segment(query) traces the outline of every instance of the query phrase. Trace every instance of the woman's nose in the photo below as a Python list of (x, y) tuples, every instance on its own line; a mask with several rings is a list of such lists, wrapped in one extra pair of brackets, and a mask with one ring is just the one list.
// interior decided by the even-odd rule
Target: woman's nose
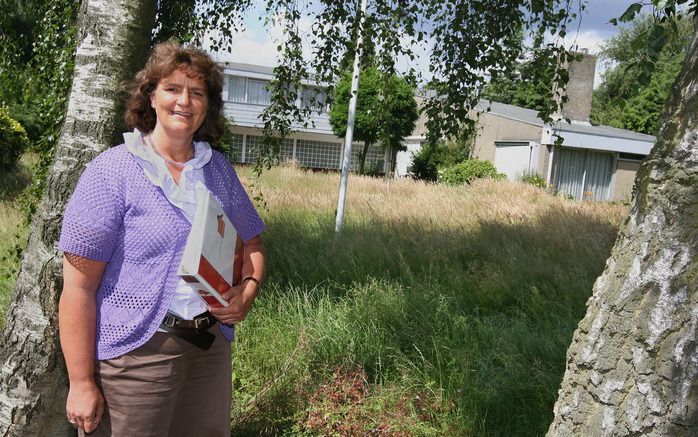
[(177, 100), (180, 105), (189, 105), (190, 101), (189, 90), (185, 89), (184, 89)]

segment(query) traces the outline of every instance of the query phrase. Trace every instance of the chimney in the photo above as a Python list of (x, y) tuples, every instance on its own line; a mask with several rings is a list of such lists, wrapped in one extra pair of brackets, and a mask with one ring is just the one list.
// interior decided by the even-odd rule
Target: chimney
[(568, 95), (568, 101), (563, 105), (561, 115), (559, 111), (552, 118), (570, 119), (570, 121), (588, 125), (590, 121), (591, 104), (596, 63), (596, 56), (589, 54), (587, 49), (582, 49), (574, 54), (582, 57), (580, 60), (573, 60), (568, 64), (569, 78), (564, 94)]

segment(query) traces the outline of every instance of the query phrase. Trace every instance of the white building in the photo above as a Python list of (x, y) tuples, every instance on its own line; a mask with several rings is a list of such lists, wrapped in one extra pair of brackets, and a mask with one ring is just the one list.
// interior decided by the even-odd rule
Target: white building
[[(273, 77), (273, 69), (268, 67), (237, 63), (229, 63), (224, 69), (224, 86), (223, 95), (225, 116), (232, 122), (234, 156), (230, 157), (237, 162), (252, 163), (258, 155), (256, 146), (262, 139), (261, 130), (263, 126), (261, 115), (263, 111), (270, 103), (270, 93), (266, 88)], [(294, 160), (304, 167), (319, 169), (340, 169), (343, 152), (343, 139), (334, 135), (330, 126), (323, 90), (309, 81), (301, 90), (298, 105), (313, 105), (317, 109), (313, 111), (307, 127), (297, 125), (293, 126), (295, 132), (283, 141), (280, 152), (280, 161)], [(366, 168), (378, 167), (384, 172), (389, 161), (380, 146), (371, 146), (366, 159)], [(358, 168), (358, 155), (361, 144), (357, 143), (352, 146), (352, 170)]]

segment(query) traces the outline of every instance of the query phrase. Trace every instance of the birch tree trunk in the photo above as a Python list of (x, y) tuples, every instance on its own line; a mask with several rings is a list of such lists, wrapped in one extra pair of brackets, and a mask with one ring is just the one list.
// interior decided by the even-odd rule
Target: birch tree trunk
[(587, 314), (578, 327), (567, 355), (567, 367), (554, 411), (555, 416), (547, 436), (657, 436), (698, 435), (698, 342), (698, 262), (695, 257), (698, 244), (698, 40), (695, 34), (693, 42), (665, 109), (661, 129), (654, 148), (638, 174), (630, 216), (622, 228), (604, 271), (595, 283), (593, 293), (587, 304)]
[(149, 46), (151, 33), (155, 19), (156, 2), (144, 0), (83, 0), (78, 19), (78, 38), (74, 77), (67, 113), (53, 165), (48, 174), (45, 193), (30, 228), (29, 242), (23, 256), (12, 303), (9, 309), (0, 352), (0, 436), (39, 436), (74, 435), (75, 431), (65, 418), (65, 400), (67, 392), (67, 376), (58, 341), (57, 306), (61, 288), (61, 260), (56, 249), (64, 207), (86, 163), (98, 153), (118, 141), (116, 135), (121, 132), (123, 107), (116, 90), (122, 80), (131, 78), (134, 72), (143, 65)]

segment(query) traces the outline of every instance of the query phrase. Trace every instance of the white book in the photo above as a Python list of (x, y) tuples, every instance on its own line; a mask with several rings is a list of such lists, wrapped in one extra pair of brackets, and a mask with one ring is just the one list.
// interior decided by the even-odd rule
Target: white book
[(233, 282), (235, 248), (236, 250), (237, 233), (235, 228), (210, 191), (202, 190), (192, 226), (178, 270), (179, 275), (196, 290), (197, 294), (210, 306), (218, 307), (230, 305), (221, 295), (230, 289)]

